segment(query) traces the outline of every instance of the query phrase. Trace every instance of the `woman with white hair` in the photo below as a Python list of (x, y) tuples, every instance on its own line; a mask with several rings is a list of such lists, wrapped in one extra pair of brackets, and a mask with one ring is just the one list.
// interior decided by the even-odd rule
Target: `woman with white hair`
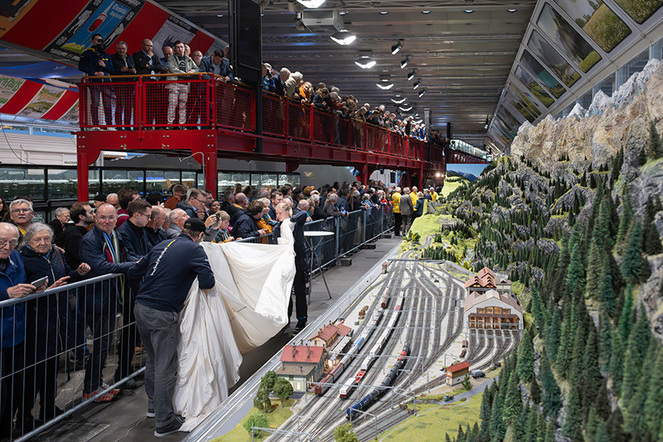
[[(67, 292), (62, 292), (55, 295), (42, 296), (26, 303), (26, 371), (23, 408), (25, 416), (29, 418), (38, 392), (40, 397), (40, 419), (46, 421), (52, 419), (63, 411), (56, 408), (55, 401), (57, 394), (57, 359), (59, 330), (58, 321), (64, 323), (66, 319), (68, 296)], [(90, 266), (82, 262), (77, 269), (72, 271), (59, 248), (54, 246), (53, 230), (47, 225), (40, 223), (33, 223), (26, 231), (20, 247), (20, 251), (25, 267), (26, 281), (35, 281), (46, 276), (47, 280), (43, 287), (54, 288), (64, 285), (69, 281), (81, 280), (90, 270)]]

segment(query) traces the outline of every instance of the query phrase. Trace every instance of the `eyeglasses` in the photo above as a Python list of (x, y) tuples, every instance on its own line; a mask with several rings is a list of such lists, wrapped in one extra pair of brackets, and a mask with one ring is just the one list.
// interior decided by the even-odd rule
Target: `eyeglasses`
[(10, 240), (0, 239), (0, 248), (3, 248), (7, 246), (8, 244), (11, 248), (15, 248), (18, 244), (18, 240)]
[(149, 218), (151, 216), (151, 212), (149, 213), (142, 213), (138, 212), (139, 214)]
[(12, 213), (27, 213), (32, 212), (32, 209), (28, 208), (14, 208), (16, 209), (12, 209)]
[(103, 39), (99, 38), (98, 38), (94, 40), (95, 43), (99, 43), (103, 41)]

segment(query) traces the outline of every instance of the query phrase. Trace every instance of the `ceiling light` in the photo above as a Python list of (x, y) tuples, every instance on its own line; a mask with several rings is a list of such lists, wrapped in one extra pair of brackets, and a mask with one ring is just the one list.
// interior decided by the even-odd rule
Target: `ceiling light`
[(305, 7), (308, 8), (314, 9), (319, 7), (326, 1), (324, 0), (296, 0)]
[(396, 98), (391, 98), (391, 101), (395, 104), (403, 104), (406, 100), (406, 98), (404, 97), (396, 96)]
[(410, 56), (408, 55), (407, 57), (400, 62), (400, 66), (402, 70), (403, 69), (408, 66), (410, 60)]
[(224, 16), (223, 14), (217, 14), (217, 17), (220, 18)]
[(517, 11), (517, 9), (513, 8), (509, 8), (511, 9), (507, 9), (508, 12), (513, 13)]
[(394, 55), (398, 53), (401, 49), (404, 43), (405, 42), (401, 39), (399, 39), (395, 44), (391, 46), (391, 51), (392, 55)]
[(426, 89), (422, 89), (419, 93), (418, 96), (421, 97), (426, 93)]
[(464, 12), (467, 13), (472, 13), (475, 11), (472, 9), (465, 9)]
[(370, 69), (376, 65), (376, 61), (371, 58), (371, 57), (367, 55), (364, 55), (356, 60), (355, 59), (355, 64), (359, 67), (363, 69)]
[(423, 10), (422, 12), (421, 10), (422, 14), (429, 14), (432, 12), (429, 10)]
[(380, 14), (382, 15), (386, 15), (390, 12), (388, 11), (380, 11)]
[(338, 14), (342, 16), (346, 15), (347, 13), (347, 11), (343, 10), (344, 11), (340, 11)]
[(421, 85), (421, 78), (419, 78), (413, 85), (413, 89), (417, 90), (416, 89)]
[(330, 36), (332, 40), (340, 45), (350, 45), (356, 40), (356, 36), (350, 32), (346, 30), (341, 31), (337, 32)]
[(376, 85), (382, 90), (387, 90), (391, 89), (394, 85), (390, 80), (390, 75), (388, 74), (383, 74), (385, 75), (380, 75), (380, 80)]
[(404, 112), (409, 112), (414, 108), (410, 105), (407, 106), (409, 107), (402, 107), (404, 106), (399, 107), (400, 110)]
[(416, 69), (413, 69), (407, 76), (407, 80), (410, 81), (415, 77), (416, 73)]

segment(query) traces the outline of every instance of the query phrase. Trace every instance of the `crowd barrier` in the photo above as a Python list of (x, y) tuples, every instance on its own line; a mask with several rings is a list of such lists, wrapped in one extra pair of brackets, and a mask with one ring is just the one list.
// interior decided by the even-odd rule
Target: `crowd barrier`
[[(2, 349), (0, 392), (2, 399), (2, 435), (1, 440), (25, 440), (45, 430), (104, 396), (122, 383), (144, 371), (145, 358), (138, 341), (133, 314), (133, 291), (123, 275), (108, 274), (20, 298), (10, 299), (0, 302), (0, 324), (3, 324), (2, 336), (3, 344), (12, 341), (15, 345)], [(14, 315), (14, 328), (3, 327), (8, 315)], [(20, 322), (18, 318), (24, 319), (25, 331), (16, 326)], [(90, 394), (84, 398), (85, 386)]]
[[(10, 299), (0, 302), (0, 324), (4, 324), (5, 315), (21, 315), (26, 325), (25, 331), (2, 329), (2, 341), (13, 340), (17, 345), (2, 349), (0, 388), (2, 399), (2, 427), (7, 434), (0, 438), (20, 441), (29, 439), (50, 428), (143, 372), (146, 358), (136, 331), (133, 309), (137, 285), (119, 274), (108, 274), (20, 298)], [(322, 271), (326, 267), (390, 230), (393, 224), (390, 207), (386, 206), (350, 212), (345, 216), (310, 222), (305, 225), (306, 231), (328, 231), (334, 234), (321, 238), (312, 238), (308, 245), (310, 250), (311, 274)], [(269, 237), (237, 240), (243, 242), (263, 243), (271, 241)], [(85, 385), (90, 385), (88, 392), (98, 386), (94, 394), (84, 398)]]

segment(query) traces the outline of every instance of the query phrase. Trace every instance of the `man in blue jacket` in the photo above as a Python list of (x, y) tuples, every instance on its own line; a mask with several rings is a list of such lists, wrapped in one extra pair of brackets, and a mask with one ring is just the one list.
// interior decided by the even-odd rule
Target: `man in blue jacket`
[(161, 437), (178, 431), (183, 422), (182, 417), (175, 414), (172, 398), (177, 378), (178, 361), (177, 356), (177, 347), (179, 340), (179, 316), (194, 279), (198, 277), (199, 287), (204, 290), (212, 289), (215, 284), (214, 275), (209, 264), (207, 255), (200, 244), (205, 234), (205, 224), (199, 218), (190, 218), (185, 222), (180, 236), (162, 242), (153, 248), (148, 255), (141, 259), (129, 273), (129, 277), (136, 278), (144, 276), (136, 301), (135, 315), (138, 330), (147, 353), (145, 385), (148, 402), (147, 417), (156, 417), (155, 436)]
[[(25, 311), (24, 303), (20, 303), (0, 309), (0, 342), (2, 347), (0, 385), (0, 440), (8, 439), (12, 436), (13, 419), (23, 400), (24, 369)], [(21, 256), (15, 249), (18, 243), (19, 231), (15, 225), (7, 223), (0, 223), (0, 301), (27, 296), (37, 290), (34, 286), (26, 283), (26, 275)]]
[[(110, 55), (105, 50), (103, 42), (103, 37), (99, 34), (94, 34), (91, 39), (92, 46), (84, 51), (79, 61), (79, 69), (88, 76), (102, 77), (114, 74), (114, 70)], [(106, 125), (113, 125), (111, 108), (112, 96), (112, 86), (107, 82), (111, 79), (100, 79), (92, 81), (105, 84), (89, 85), (91, 99), (90, 104), (91, 108), (92, 126), (99, 126), (99, 121), (98, 108), (103, 95), (103, 103), (105, 122)]]
[(261, 201), (252, 201), (245, 212), (237, 218), (237, 220), (233, 226), (233, 236), (236, 238), (247, 238), (264, 236), (266, 233), (264, 229), (259, 229), (257, 222), (262, 216), (264, 206)]
[[(114, 328), (116, 314), (119, 300), (124, 299), (126, 282), (123, 278), (102, 281), (91, 293), (79, 298), (86, 321), (86, 325), (90, 328), (94, 337), (94, 341), (92, 353), (86, 365), (83, 395), (84, 400), (90, 399), (103, 390), (107, 390), (101, 396), (97, 398), (95, 402), (108, 402), (114, 400), (119, 393), (119, 389), (110, 389), (101, 382), (103, 369), (109, 350), (110, 337)], [(82, 261), (88, 263), (91, 268), (90, 276), (99, 276), (111, 273), (125, 273), (136, 263), (127, 261), (126, 252), (120, 241), (120, 236), (115, 230), (117, 219), (116, 209), (111, 204), (105, 203), (97, 209), (95, 226), (82, 237), (80, 255)]]

